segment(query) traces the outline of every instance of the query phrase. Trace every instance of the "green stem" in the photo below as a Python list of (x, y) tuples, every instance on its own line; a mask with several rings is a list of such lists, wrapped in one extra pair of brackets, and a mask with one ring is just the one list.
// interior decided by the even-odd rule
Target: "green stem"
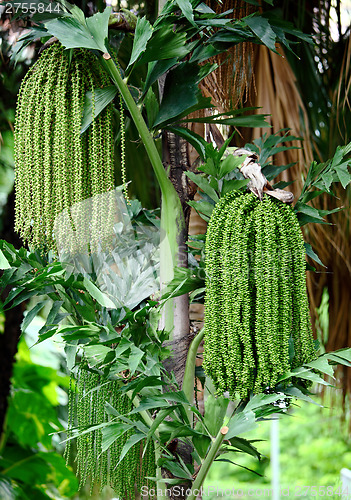
[(163, 166), (161, 159), (151, 134), (143, 118), (140, 110), (132, 96), (125, 81), (123, 80), (119, 70), (111, 57), (108, 59), (103, 59), (103, 65), (105, 66), (123, 98), (142, 140), (160, 186), (162, 194), (170, 194), (167, 192), (173, 190), (175, 191), (171, 182), (168, 178)]
[(209, 470), (216, 457), (222, 443), (228, 430), (228, 427), (223, 427), (219, 432), (214, 440), (208, 453), (201, 466), (194, 482), (193, 483), (190, 494), (187, 498), (187, 500), (196, 500), (196, 497), (200, 494), (200, 490), (203, 484)]
[[(101, 58), (101, 62), (107, 70), (123, 98), (138, 131), (147, 153), (154, 171), (161, 190), (162, 197), (161, 212), (161, 234), (160, 257), (160, 272), (161, 290), (166, 283), (173, 279), (174, 273), (174, 268), (178, 262), (178, 255), (179, 251), (177, 238), (183, 228), (185, 223), (182, 208), (179, 197), (164, 168), (153, 138), (143, 118), (140, 110), (134, 100), (113, 59), (104, 54), (106, 58)], [(165, 313), (165, 321), (163, 326), (167, 331), (171, 331), (173, 327), (173, 301), (167, 301)]]
[[(161, 458), (162, 450), (160, 443), (160, 437), (157, 428), (154, 432), (156, 439), (154, 443), (155, 447), (156, 474), (156, 478), (157, 498), (160, 497), (160, 499), (167, 499), (166, 485), (162, 477), (161, 468), (157, 464), (160, 458)], [(139, 412), (141, 417), (144, 421), (147, 426), (151, 427), (154, 421), (147, 410), (143, 410)], [(138, 407), (140, 403), (140, 398), (136, 395), (133, 400), (133, 406)], [(128, 392), (128, 396), (131, 397), (132, 391)], [(160, 495), (158, 494), (160, 491)]]
[[(201, 342), (204, 336), (204, 328), (202, 328), (193, 340), (190, 346), (188, 351), (185, 369), (182, 388), (185, 395), (191, 404), (193, 403), (194, 392), (195, 378), (196, 355)], [(186, 410), (190, 423), (192, 414), (190, 408), (186, 408)]]

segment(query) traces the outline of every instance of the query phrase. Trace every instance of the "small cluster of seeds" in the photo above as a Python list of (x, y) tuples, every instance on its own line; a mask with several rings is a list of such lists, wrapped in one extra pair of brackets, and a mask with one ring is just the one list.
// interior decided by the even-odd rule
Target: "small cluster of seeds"
[[(205, 336), (204, 369), (213, 380), (219, 395), (228, 390), (232, 396), (247, 397), (250, 391), (257, 393), (277, 384), (279, 376), (291, 369), (315, 358), (315, 353), (311, 327), (305, 275), (306, 267), (304, 242), (297, 218), (291, 207), (264, 196), (262, 203), (251, 193), (229, 192), (214, 208), (207, 232), (206, 243), (206, 267)], [(294, 352), (292, 364), (289, 355), (289, 340), (293, 340)]]
[[(99, 484), (101, 489), (109, 484), (114, 490), (119, 498), (134, 500), (137, 492), (141, 492), (142, 486), (146, 486), (148, 490), (154, 488), (153, 481), (147, 478), (155, 477), (156, 473), (154, 444), (151, 439), (143, 455), (143, 449), (145, 442), (141, 441), (131, 447), (119, 464), (120, 456), (125, 444), (134, 432), (132, 428), (115, 440), (107, 450), (102, 453), (102, 436), (101, 427), (76, 437), (77, 453), (76, 457), (77, 467), (77, 473), (80, 477), (80, 487), (90, 480), (91, 489), (95, 484)], [(87, 370), (83, 363), (78, 372), (75, 392), (70, 386), (69, 403), (69, 427), (67, 433), (68, 438), (72, 437), (72, 430), (75, 426), (75, 418), (78, 429), (82, 432), (92, 426), (97, 426), (109, 420), (109, 416), (105, 411), (105, 402), (109, 403), (120, 415), (128, 415), (134, 407), (128, 395), (122, 395), (117, 389), (116, 382), (105, 379), (98, 374), (92, 373)], [(65, 457), (69, 461), (71, 439), (66, 444)]]
[[(76, 231), (76, 221), (80, 219), (77, 213), (73, 213), (70, 209), (73, 205), (80, 206), (80, 202), (94, 196), (111, 191), (114, 187), (114, 152), (112, 118), (112, 105), (107, 106), (94, 120), (95, 104), (95, 89), (108, 85), (109, 80), (95, 56), (85, 48), (66, 52), (58, 42), (46, 49), (24, 78), (18, 95), (15, 126), (15, 171), (16, 213), (15, 228), (29, 245), (36, 248), (55, 249), (54, 225), (56, 217), (65, 210), (69, 214), (66, 220), (71, 225), (70, 230)], [(91, 230), (98, 240), (105, 225), (109, 209), (101, 198), (101, 203), (93, 203), (92, 226)], [(80, 134), (84, 105), (85, 95), (89, 90), (92, 94), (92, 123), (84, 134)], [(55, 230), (61, 233), (64, 240), (67, 228), (61, 226)]]

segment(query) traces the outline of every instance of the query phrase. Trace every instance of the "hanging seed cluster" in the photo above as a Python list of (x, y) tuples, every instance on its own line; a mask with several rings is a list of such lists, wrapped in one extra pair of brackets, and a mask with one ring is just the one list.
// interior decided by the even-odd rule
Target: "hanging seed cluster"
[[(28, 72), (21, 85), (18, 98), (15, 125), (15, 174), (16, 208), (15, 229), (29, 245), (37, 248), (54, 249), (54, 223), (57, 216), (65, 210), (69, 212), (71, 206), (96, 195), (110, 191), (114, 188), (114, 160), (112, 118), (112, 106), (108, 106), (96, 117), (84, 135), (80, 133), (86, 91), (92, 92), (92, 116), (95, 111), (95, 88), (106, 86), (109, 82), (96, 57), (90, 52), (84, 49), (65, 51), (59, 43), (55, 43), (46, 49)], [(101, 201), (101, 207), (97, 202), (93, 206), (93, 231), (97, 235), (106, 222), (107, 209)], [(67, 218), (74, 227), (75, 222), (71, 215)], [(58, 229), (65, 235), (65, 227)]]
[(244, 398), (252, 391), (256, 393), (275, 387), (280, 375), (315, 358), (315, 353), (311, 327), (305, 277), (306, 266), (304, 242), (296, 215), (290, 206), (264, 196), (262, 203), (251, 193), (230, 192), (215, 206), (208, 228), (206, 242), (206, 265), (205, 336), (204, 369), (211, 377), (219, 394), (226, 391)]
[[(77, 453), (76, 457), (77, 467), (77, 473), (80, 477), (80, 488), (90, 480), (91, 490), (95, 484), (99, 484), (101, 489), (109, 484), (114, 490), (119, 498), (134, 500), (136, 491), (141, 492), (142, 486), (147, 486), (149, 490), (155, 487), (154, 483), (147, 477), (156, 477), (155, 452), (152, 439), (143, 455), (144, 441), (135, 444), (128, 452), (119, 464), (121, 452), (126, 442), (133, 433), (133, 430), (128, 431), (115, 441), (108, 450), (102, 452), (102, 435), (101, 428), (76, 437)], [(68, 438), (72, 437), (72, 429), (77, 426), (79, 430), (83, 431), (88, 428), (108, 421), (108, 416), (104, 410), (106, 401), (121, 414), (126, 415), (134, 408), (129, 397), (119, 393), (115, 382), (104, 379), (98, 374), (89, 372), (84, 366), (79, 371), (75, 391), (70, 386), (69, 401), (69, 426), (67, 434)], [(66, 444), (65, 457), (68, 463), (70, 456), (71, 439)]]

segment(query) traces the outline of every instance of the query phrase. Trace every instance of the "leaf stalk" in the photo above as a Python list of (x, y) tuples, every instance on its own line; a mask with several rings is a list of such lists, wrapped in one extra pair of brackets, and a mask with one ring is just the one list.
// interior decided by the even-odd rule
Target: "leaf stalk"
[(222, 443), (228, 431), (228, 427), (222, 427), (218, 433), (210, 448), (210, 449), (199, 470), (195, 480), (193, 483), (190, 494), (187, 498), (187, 500), (195, 500), (200, 494), (200, 490), (203, 484), (209, 470), (216, 457)]
[[(157, 428), (154, 432), (156, 439), (154, 443), (155, 449), (156, 476), (157, 499), (167, 499), (167, 495), (166, 491), (167, 487), (162, 477), (162, 471), (158, 464), (160, 457), (161, 459), (162, 449), (160, 442), (160, 437)], [(154, 421), (147, 410), (143, 410), (139, 412), (141, 417), (147, 426), (151, 427)], [(136, 395), (133, 400), (133, 406), (138, 407), (140, 403), (140, 398)], [(131, 390), (127, 395), (131, 396)]]
[[(177, 193), (165, 170), (161, 159), (153, 138), (147, 126), (139, 108), (132, 96), (115, 63), (112, 58), (101, 57), (101, 63), (105, 67), (122, 96), (138, 131), (152, 166), (162, 194), (161, 213), (161, 233), (160, 256), (160, 274), (161, 288), (168, 282), (172, 280), (174, 275), (174, 268), (177, 264), (179, 251), (178, 236), (181, 232), (185, 223), (181, 203)], [(166, 330), (171, 331), (173, 327), (173, 301), (169, 301), (166, 305), (164, 326)]]
[[(204, 337), (204, 328), (202, 328), (192, 341), (188, 351), (185, 369), (182, 388), (185, 395), (191, 404), (193, 404), (195, 375), (196, 357), (199, 346)], [(186, 411), (190, 422), (191, 422), (192, 412), (190, 408), (186, 408)]]

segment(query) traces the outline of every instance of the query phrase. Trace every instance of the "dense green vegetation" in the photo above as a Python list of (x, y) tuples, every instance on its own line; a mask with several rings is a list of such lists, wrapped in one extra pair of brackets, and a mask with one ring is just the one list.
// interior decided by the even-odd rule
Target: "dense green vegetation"
[(66, 419), (67, 391), (70, 378), (65, 374), (63, 357), (53, 344), (48, 344), (42, 349), (33, 348), (33, 354), (30, 349), (35, 338), (35, 331), (31, 335), (27, 335), (20, 340), (13, 373), (11, 395), (5, 424), (1, 439), (1, 466), (0, 499), (14, 499), (71, 498), (77, 491), (78, 483), (72, 469), (68, 468), (62, 456), (63, 448), (61, 443)]
[[(59, 342), (48, 341), (28, 349), (37, 340), (37, 333), (44, 323), (43, 317), (38, 316), (21, 341), (14, 369), (13, 385), (6, 436), (7, 444), (12, 453), (11, 462), (0, 462), (4, 473), (19, 485), (14, 489), (19, 493), (17, 497), (7, 497), (23, 499), (40, 498), (40, 491), (52, 491), (56, 500), (68, 498), (82, 499), (91, 498), (111, 500), (112, 492), (78, 493), (78, 481), (59, 455), (63, 452), (62, 440), (65, 434), (48, 435), (64, 427), (67, 420), (67, 391), (69, 379), (65, 372), (63, 352)], [(328, 408), (303, 402), (289, 411), (291, 415), (280, 422), (280, 443), (281, 487), (310, 485), (333, 486), (336, 490), (340, 484), (340, 468), (350, 467), (351, 457), (348, 424), (340, 425), (340, 400), (337, 396)], [(261, 460), (239, 453), (227, 454), (228, 459), (261, 475), (261, 477), (245, 469), (223, 462), (215, 462), (204, 485), (204, 489), (211, 488), (244, 490), (271, 488), (270, 449), (270, 422), (262, 422), (252, 431), (245, 434), (245, 438), (263, 441), (255, 443), (262, 455)], [(6, 481), (1, 486), (1, 498), (6, 498)], [(5, 471), (9, 467), (14, 467), (9, 471)], [(24, 458), (26, 462), (18, 462)]]
[[(281, 470), (281, 488), (289, 487), (293, 492), (295, 487), (302, 486), (332, 486), (336, 492), (340, 484), (340, 472), (343, 467), (350, 468), (351, 458), (350, 440), (347, 423), (340, 425), (341, 410), (338, 404), (341, 399), (337, 398), (335, 407), (323, 407), (305, 402), (300, 404), (296, 408), (289, 411), (290, 417), (280, 421), (279, 427), (280, 441), (280, 453), (279, 458)], [(223, 462), (215, 463), (209, 474), (204, 487), (234, 488), (246, 491), (251, 488), (264, 490), (271, 487), (272, 474), (270, 466), (270, 422), (264, 422), (259, 424), (258, 428), (246, 435), (250, 439), (264, 440), (256, 444), (264, 456), (259, 463), (252, 457), (235, 454), (231, 455), (230, 459), (239, 464), (252, 470), (261, 475), (260, 477), (244, 469), (234, 468), (232, 464)], [(313, 493), (306, 497), (313, 498)], [(336, 495), (332, 498), (341, 498)]]

